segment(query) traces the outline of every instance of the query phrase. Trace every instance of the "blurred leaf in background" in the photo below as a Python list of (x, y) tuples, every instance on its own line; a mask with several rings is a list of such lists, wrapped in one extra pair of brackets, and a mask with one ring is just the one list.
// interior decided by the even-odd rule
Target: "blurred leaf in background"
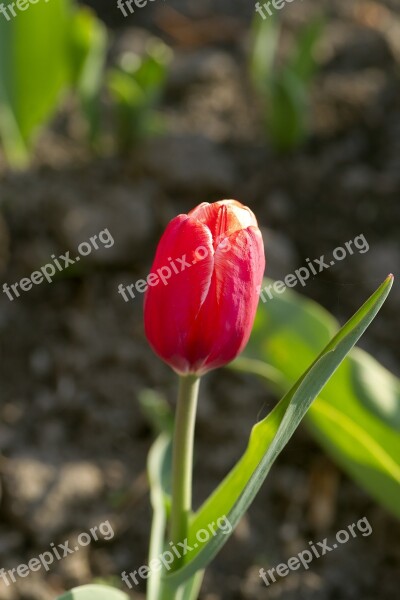
[(1, 15), (0, 22), (0, 137), (8, 162), (15, 167), (27, 166), (32, 148), (40, 129), (53, 117), (66, 91), (71, 88), (76, 91), (87, 126), (87, 135), (93, 147), (98, 143), (100, 135), (100, 98), (104, 77), (104, 69), (107, 50), (107, 31), (105, 26), (88, 8), (78, 8), (73, 0), (53, 0), (48, 3), (43, 1), (33, 5), (27, 10), (16, 12), (16, 16), (8, 20)]
[(109, 71), (108, 76), (108, 88), (115, 107), (115, 114), (117, 133), (117, 139), (119, 150), (123, 152), (131, 149), (136, 142), (150, 135), (163, 132), (163, 122), (156, 109), (163, 91), (168, 71), (168, 67), (172, 56), (172, 51), (161, 40), (151, 39), (143, 56), (130, 52), (122, 55), (116, 68)]
[[(29, 10), (17, 10), (15, 18), (9, 14), (10, 20), (1, 15), (0, 22), (0, 135), (7, 159), (13, 166), (25, 166), (29, 158), (29, 150), (40, 125), (54, 113), (61, 96), (67, 85), (69, 73), (67, 58), (68, 54), (68, 40), (71, 11), (71, 0), (52, 0), (51, 3), (40, 2), (29, 6)], [(5, 2), (6, 6), (15, 3)]]
[(294, 41), (294, 46), (288, 57), (284, 59), (282, 64), (278, 64), (279, 44), (282, 32), (281, 23), (276, 15), (264, 20), (257, 15), (254, 19), (250, 57), (250, 74), (255, 89), (260, 96), (266, 132), (276, 150), (283, 152), (289, 151), (300, 145), (307, 137), (309, 130), (309, 105), (310, 87), (317, 68), (314, 56), (315, 46), (322, 33), (324, 22), (320, 19), (316, 19), (302, 28)]
[(96, 16), (92, 11), (85, 7), (75, 12), (72, 22), (71, 33), (71, 52), (70, 56), (71, 78), (72, 85), (77, 92), (81, 105), (82, 111), (87, 123), (89, 139), (92, 145), (98, 145), (100, 139), (101, 123), (100, 101), (107, 50), (108, 36), (106, 27)]
[(103, 86), (107, 84), (115, 115), (117, 147), (123, 152), (132, 148), (139, 141), (147, 137), (164, 131), (164, 123), (157, 109), (164, 87), (172, 54), (170, 48), (157, 38), (150, 39), (142, 56), (128, 51), (117, 59), (117, 66), (105, 72), (108, 43), (107, 28), (89, 8), (79, 6), (72, 0), (52, 0), (52, 3), (43, 2), (28, 6), (30, 10), (17, 12), (15, 17), (8, 20), (0, 13), (0, 138), (8, 163), (14, 167), (24, 167), (28, 165), (33, 146), (41, 127), (47, 124), (58, 108), (65, 92), (72, 90), (76, 93), (86, 125), (86, 134), (93, 149), (100, 149), (102, 138), (101, 98)]
[(127, 595), (117, 589), (104, 585), (99, 585), (94, 584), (90, 585), (87, 585), (75, 588), (58, 598), (58, 600), (129, 600)]

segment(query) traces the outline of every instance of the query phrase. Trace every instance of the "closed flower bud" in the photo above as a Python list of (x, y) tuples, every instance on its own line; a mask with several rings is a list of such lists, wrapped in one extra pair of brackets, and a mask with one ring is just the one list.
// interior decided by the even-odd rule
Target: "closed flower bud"
[(223, 200), (212, 204), (202, 203), (186, 215), (179, 215), (169, 223), (159, 243), (149, 278), (144, 307), (145, 331), (150, 344), (156, 353), (179, 374), (201, 374), (230, 362), (243, 350), (249, 338), (255, 316), (265, 265), (263, 241), (256, 219), (251, 210), (235, 200)]

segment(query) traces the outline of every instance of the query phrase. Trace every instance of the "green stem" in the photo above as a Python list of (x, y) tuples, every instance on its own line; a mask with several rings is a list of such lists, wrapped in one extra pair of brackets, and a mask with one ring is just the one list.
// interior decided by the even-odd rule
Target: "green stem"
[[(187, 538), (189, 519), (192, 507), (192, 485), (193, 451), (195, 424), (198, 394), (200, 378), (196, 376), (180, 376), (180, 379), (173, 444), (172, 487), (171, 528), (171, 541), (175, 544), (182, 542)], [(173, 570), (178, 569), (182, 562), (183, 558), (174, 560)]]

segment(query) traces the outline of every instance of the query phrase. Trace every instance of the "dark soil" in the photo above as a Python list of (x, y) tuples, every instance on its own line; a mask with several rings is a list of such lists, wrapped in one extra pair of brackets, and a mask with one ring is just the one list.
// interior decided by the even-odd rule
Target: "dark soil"
[[(8, 587), (0, 581), (0, 600), (52, 600), (65, 589), (99, 578), (121, 585), (119, 575), (145, 564), (151, 515), (145, 472), (146, 456), (154, 436), (139, 407), (139, 395), (146, 389), (160, 390), (173, 404), (176, 392), (176, 377), (150, 352), (142, 329), (142, 297), (126, 304), (118, 293), (118, 283), (132, 283), (148, 273), (158, 238), (169, 219), (200, 202), (235, 197), (252, 207), (265, 231), (269, 275), (279, 279), (295, 269), (363, 234), (371, 247), (367, 253), (356, 253), (309, 282), (302, 292), (320, 302), (342, 321), (348, 318), (388, 274), (399, 270), (400, 176), (400, 10), (396, 4), (332, 2), (320, 54), (322, 65), (314, 86), (311, 137), (304, 147), (288, 156), (276, 156), (261, 133), (259, 108), (246, 75), (246, 51), (252, 3), (220, 2), (153, 3), (127, 20), (105, 1), (96, 3), (97, 12), (114, 28), (114, 43), (128, 48), (146, 37), (143, 26), (175, 46), (175, 56), (163, 104), (169, 130), (164, 138), (145, 142), (128, 157), (94, 158), (77, 136), (58, 124), (41, 138), (32, 169), (20, 175), (1, 168), (0, 267), (3, 281), (12, 284), (69, 250), (74, 257), (78, 244), (107, 228), (116, 242), (111, 248), (98, 250), (58, 276), (52, 284), (42, 283), (11, 302), (4, 293), (0, 299), (2, 401), (0, 423), (2, 503), (0, 509), (0, 565), (9, 570), (65, 540), (75, 541), (78, 534), (108, 519), (116, 532), (112, 541), (100, 541), (53, 565), (47, 574), (42, 570)], [(222, 552), (207, 571), (201, 600), (260, 600), (267, 598), (318, 600), (392, 600), (398, 593), (400, 578), (400, 524), (333, 465), (302, 427), (278, 460), (251, 509)], [(275, 402), (258, 381), (220, 370), (207, 376), (202, 384), (196, 440), (195, 496), (197, 505), (217, 484), (244, 450), (252, 424)], [(271, 568), (309, 546), (308, 542), (327, 538), (365, 516), (372, 525), (373, 535), (355, 539), (267, 588), (258, 577), (259, 568)], [(397, 282), (387, 303), (361, 344), (393, 371), (400, 374), (399, 313), (400, 288)], [(309, 2), (293, 2), (285, 17), (292, 28), (312, 10)], [(171, 24), (172, 5), (191, 18), (185, 40)], [(221, 40), (203, 25), (214, 18), (221, 24)], [(131, 597), (145, 598), (142, 584)]]

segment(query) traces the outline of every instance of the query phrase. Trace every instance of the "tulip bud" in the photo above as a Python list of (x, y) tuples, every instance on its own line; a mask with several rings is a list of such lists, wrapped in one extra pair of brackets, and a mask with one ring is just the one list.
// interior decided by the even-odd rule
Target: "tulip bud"
[(150, 344), (156, 353), (179, 374), (201, 374), (230, 362), (243, 350), (249, 338), (255, 316), (265, 265), (263, 241), (256, 219), (251, 210), (235, 200), (223, 200), (212, 204), (202, 203), (186, 215), (179, 215), (169, 223), (159, 243), (148, 281), (149, 287), (146, 293), (144, 307), (145, 331)]

